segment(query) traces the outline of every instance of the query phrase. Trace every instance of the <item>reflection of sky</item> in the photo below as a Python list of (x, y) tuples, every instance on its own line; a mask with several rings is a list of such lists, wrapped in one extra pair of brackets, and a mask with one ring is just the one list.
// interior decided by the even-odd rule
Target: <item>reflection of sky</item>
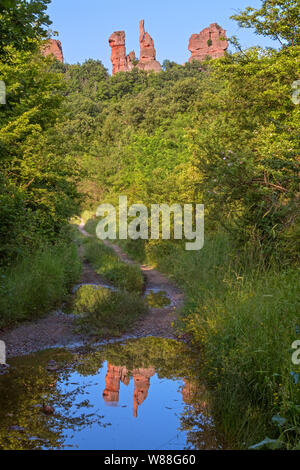
[[(76, 415), (84, 412), (88, 415), (95, 413), (104, 416), (100, 423), (93, 424), (87, 428), (82, 429), (77, 433), (72, 430), (64, 430), (65, 438), (64, 446), (85, 450), (174, 450), (184, 449), (186, 440), (186, 433), (178, 431), (180, 424), (180, 415), (186, 405), (183, 403), (181, 392), (183, 381), (175, 381), (164, 379), (159, 379), (156, 374), (150, 379), (150, 387), (148, 396), (144, 402), (139, 406), (137, 419), (133, 417), (133, 402), (134, 382), (132, 377), (128, 386), (120, 383), (119, 403), (109, 407), (103, 399), (102, 394), (105, 387), (105, 379), (107, 364), (105, 363), (97, 375), (85, 377), (76, 372), (71, 374), (68, 378), (68, 382), (60, 385), (60, 392), (67, 393), (74, 390), (79, 385), (72, 385), (72, 382), (78, 384), (86, 390), (82, 393), (76, 395), (70, 413)], [(93, 408), (86, 408), (82, 407), (77, 409), (76, 405), (84, 401), (88, 399)]]

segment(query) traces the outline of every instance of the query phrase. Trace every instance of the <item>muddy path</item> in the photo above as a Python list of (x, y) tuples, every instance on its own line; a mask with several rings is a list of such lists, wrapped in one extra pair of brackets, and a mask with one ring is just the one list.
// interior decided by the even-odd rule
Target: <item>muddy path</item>
[[(74, 330), (74, 316), (63, 312), (63, 307), (40, 319), (23, 323), (11, 329), (0, 331), (0, 340), (6, 341), (7, 357), (22, 356), (51, 347), (81, 346), (90, 342), (90, 338), (82, 335)], [(177, 338), (173, 325), (176, 319), (178, 310), (183, 306), (184, 298), (182, 292), (165, 276), (151, 266), (139, 265), (145, 279), (145, 286), (147, 291), (164, 291), (171, 300), (171, 306), (162, 308), (149, 308), (149, 314), (137, 322), (133, 330), (123, 335), (120, 339), (140, 338), (150, 336), (168, 338)], [(92, 267), (84, 259), (83, 248), (79, 247), (79, 253), (83, 264), (81, 278), (77, 284), (102, 284), (106, 280), (96, 273)], [(113, 249), (117, 256), (123, 261), (130, 264), (138, 264), (131, 260), (118, 246), (106, 241), (105, 244)], [(84, 222), (80, 223), (79, 230), (86, 237), (92, 236), (84, 230)]]
[[(177, 311), (183, 306), (184, 300), (183, 293), (165, 276), (151, 266), (147, 265), (142, 265), (130, 259), (122, 250), (119, 246), (104, 240), (105, 245), (113, 249), (116, 255), (125, 263), (138, 265), (145, 279), (145, 285), (146, 291), (154, 291), (159, 290), (165, 292), (171, 301), (171, 306), (162, 308), (149, 308), (149, 314), (136, 323), (133, 337), (156, 336), (168, 338), (174, 338), (176, 337), (173, 325), (177, 317)], [(84, 230), (84, 222), (82, 221), (79, 227), (81, 234), (87, 237), (92, 237), (89, 233)]]

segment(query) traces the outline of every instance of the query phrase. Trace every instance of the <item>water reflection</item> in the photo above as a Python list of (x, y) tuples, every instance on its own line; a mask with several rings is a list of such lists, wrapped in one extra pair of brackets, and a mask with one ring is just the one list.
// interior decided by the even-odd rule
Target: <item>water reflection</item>
[[(122, 367), (114, 366), (108, 363), (107, 366), (107, 373), (105, 379), (105, 389), (103, 393), (103, 397), (106, 403), (112, 405), (118, 404), (119, 400), (120, 383), (122, 382), (124, 385), (128, 386), (130, 382), (130, 377), (126, 367)], [(150, 378), (155, 375), (155, 369), (151, 366), (150, 368), (133, 370), (132, 374), (134, 382), (133, 403), (133, 415), (136, 419), (138, 415), (138, 408), (147, 398), (150, 386)]]
[[(112, 406), (118, 406), (120, 395), (120, 387), (121, 383), (127, 386), (130, 384), (131, 377), (126, 367), (112, 365), (107, 362), (107, 372), (105, 378), (105, 388), (103, 392), (103, 398), (107, 405)], [(151, 382), (151, 377), (155, 376), (155, 371), (154, 367), (135, 369), (132, 372), (132, 378), (134, 382), (133, 401), (133, 417), (138, 418), (138, 409), (144, 402), (147, 399)], [(192, 405), (193, 399), (196, 395), (198, 388), (195, 383), (190, 382), (184, 379), (184, 385), (181, 390), (182, 398), (185, 404)], [(202, 411), (207, 405), (206, 400), (202, 404)]]
[[(155, 450), (206, 449), (220, 448), (212, 419), (209, 412), (209, 398), (204, 386), (198, 383), (197, 373), (199, 358), (184, 345), (175, 341), (157, 338), (146, 338), (129, 341), (124, 344), (111, 344), (99, 351), (71, 354), (63, 350), (40, 353), (29, 357), (11, 361), (11, 370), (9, 374), (0, 378), (0, 449), (39, 449), (136, 450), (140, 449)], [(44, 404), (54, 407), (54, 416), (45, 416), (41, 409)], [(47, 365), (50, 359), (58, 362), (59, 370), (48, 372)]]
[(154, 308), (167, 308), (173, 306), (173, 303), (171, 299), (166, 291), (161, 291), (160, 289), (156, 288), (150, 288), (152, 289), (147, 289), (145, 293), (145, 298), (147, 303), (149, 307)]

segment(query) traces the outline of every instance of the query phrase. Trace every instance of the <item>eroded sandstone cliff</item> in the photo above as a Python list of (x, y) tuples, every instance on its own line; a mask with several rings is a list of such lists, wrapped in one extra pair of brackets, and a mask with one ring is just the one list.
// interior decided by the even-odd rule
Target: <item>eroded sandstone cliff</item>
[(130, 71), (134, 67), (133, 63), (135, 59), (135, 52), (133, 51), (126, 55), (125, 35), (125, 31), (116, 31), (110, 36), (109, 40), (109, 44), (111, 48), (111, 60), (113, 67), (113, 75), (119, 72), (124, 71)]
[(198, 34), (194, 34), (190, 37), (188, 50), (192, 53), (189, 62), (191, 62), (194, 60), (202, 61), (208, 56), (215, 58), (223, 57), (228, 47), (228, 42), (226, 38), (226, 31), (220, 27), (217, 23), (212, 23), (209, 27), (204, 29)]
[(48, 56), (51, 55), (55, 56), (57, 60), (63, 63), (64, 59), (63, 58), (63, 52), (61, 42), (58, 40), (50, 39), (45, 45), (41, 51), (44, 56)]
[(109, 44), (111, 48), (111, 60), (113, 67), (113, 75), (122, 71), (126, 72), (132, 70), (135, 65), (141, 70), (158, 72), (161, 71), (161, 65), (156, 59), (156, 51), (154, 47), (154, 42), (151, 36), (145, 31), (144, 20), (141, 20), (140, 25), (140, 58), (137, 62), (134, 50), (127, 55), (126, 56), (125, 31), (117, 31), (112, 34), (109, 39)]
[(154, 46), (154, 42), (151, 36), (145, 31), (144, 20), (141, 20), (140, 23), (140, 57), (138, 65), (138, 68), (147, 71), (153, 71), (157, 72), (161, 71), (161, 67), (160, 63), (156, 59), (156, 51)]

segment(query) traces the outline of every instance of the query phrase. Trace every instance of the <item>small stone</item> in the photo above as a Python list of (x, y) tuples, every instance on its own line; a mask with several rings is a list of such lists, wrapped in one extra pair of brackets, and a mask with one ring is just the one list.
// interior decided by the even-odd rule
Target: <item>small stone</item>
[(42, 409), (43, 413), (47, 415), (51, 415), (54, 414), (54, 408), (51, 406), (47, 405), (43, 405)]
[(60, 368), (59, 367), (56, 362), (57, 361), (52, 360), (51, 361), (50, 360), (46, 369), (49, 371), (56, 371)]

